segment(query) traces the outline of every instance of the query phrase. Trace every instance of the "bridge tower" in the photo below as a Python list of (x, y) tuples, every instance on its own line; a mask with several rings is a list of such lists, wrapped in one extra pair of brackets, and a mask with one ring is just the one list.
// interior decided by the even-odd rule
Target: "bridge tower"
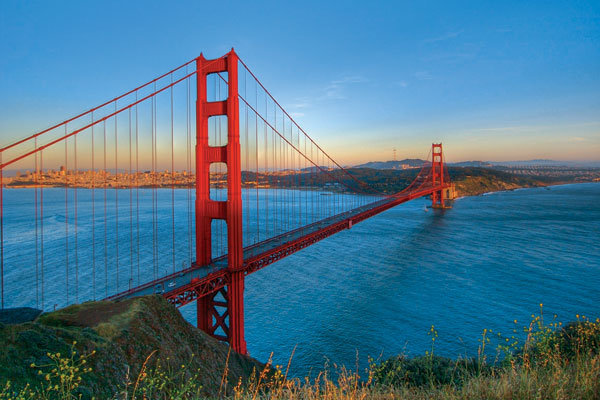
[[(197, 95), (196, 110), (196, 200), (195, 208), (196, 220), (196, 267), (209, 265), (212, 260), (211, 241), (212, 237), (211, 224), (213, 220), (224, 220), (227, 226), (228, 264), (226, 281), (228, 285), (218, 292), (197, 299), (197, 319), (198, 327), (214, 337), (228, 342), (233, 350), (246, 355), (247, 351), (244, 335), (244, 302), (243, 298), (244, 286), (242, 228), (241, 165), (239, 127), (238, 70), (238, 57), (233, 49), (226, 55), (220, 59), (208, 60), (201, 54), (196, 60)], [(227, 201), (215, 201), (210, 199), (210, 167), (211, 163), (225, 163), (227, 167)], [(228, 98), (222, 101), (207, 101), (207, 75), (227, 72)], [(223, 146), (209, 146), (209, 118), (221, 115), (227, 116), (227, 144)], [(219, 292), (225, 300), (215, 299)], [(226, 336), (216, 333), (220, 327)]]
[[(444, 186), (444, 166), (442, 144), (440, 143), (432, 143), (432, 186)], [(441, 209), (446, 208), (445, 203), (445, 198), (443, 188), (442, 190), (436, 191), (432, 193), (432, 207)]]

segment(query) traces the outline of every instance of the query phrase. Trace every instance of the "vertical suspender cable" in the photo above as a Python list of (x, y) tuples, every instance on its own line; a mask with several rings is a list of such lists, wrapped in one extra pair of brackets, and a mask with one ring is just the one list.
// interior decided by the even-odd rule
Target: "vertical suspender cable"
[[(304, 158), (304, 168), (303, 179), (304, 193), (305, 219), (304, 224), (306, 225), (310, 223), (310, 217), (308, 213), (308, 192), (310, 189), (306, 186), (308, 185), (307, 178), (308, 178), (307, 173), (307, 168), (308, 164), (306, 158)], [(306, 135), (303, 135), (304, 141), (304, 154), (307, 155), (307, 144)]]
[(103, 122), (103, 174), (104, 178), (103, 193), (104, 221), (104, 261), (105, 293), (105, 297), (108, 297), (108, 260), (107, 237), (107, 190), (108, 182), (107, 159), (107, 148), (106, 125), (106, 119)]
[[(115, 127), (115, 191), (115, 254), (116, 276), (116, 291), (118, 294), (119, 290), (119, 218), (118, 197), (119, 185), (118, 156), (118, 115), (114, 115)], [(117, 110), (117, 103), (115, 100), (115, 113)]]
[[(192, 260), (192, 217), (191, 190), (191, 186), (188, 182), (191, 176), (191, 136), (190, 99), (190, 83), (191, 77), (186, 80), (186, 158), (186, 170), (187, 168), (186, 176), (187, 198), (187, 204), (188, 210), (187, 214), (188, 232), (188, 262), (186, 267), (190, 267)], [(188, 74), (188, 68), (186, 65), (186, 77)]]
[[(289, 204), (288, 209), (288, 220), (287, 231), (291, 230), (295, 213), (294, 200), (294, 184), (293, 153), (293, 149), (290, 144), (286, 144), (286, 152), (288, 171), (288, 199), (287, 203)], [(290, 120), (290, 137), (289, 142), (293, 144), (293, 125)], [(284, 128), (284, 136), (285, 134), (285, 126)], [(284, 122), (285, 120), (285, 114), (284, 116)]]
[[(246, 172), (246, 182), (249, 182), (250, 177), (248, 174), (249, 171), (247, 166), (248, 158), (247, 160), (248, 142), (248, 116), (247, 107), (242, 114), (241, 109), (241, 104), (240, 106), (240, 119), (244, 117), (243, 126), (244, 126), (243, 135), (240, 133), (240, 160), (242, 172), (241, 175), (242, 197), (244, 211), (242, 218), (245, 216), (246, 220), (244, 226), (242, 240), (244, 246), (246, 245), (247, 235), (244, 235), (249, 226), (248, 203), (247, 198), (244, 194), (244, 172)], [(246, 96), (247, 88), (247, 79), (245, 71), (244, 72), (243, 88), (244, 96)], [(240, 132), (242, 131), (242, 123), (240, 120)], [(242, 156), (244, 155), (245, 159), (242, 163)], [(244, 148), (244, 154), (242, 155), (242, 148)], [(239, 92), (237, 96), (240, 96)]]
[[(264, 172), (266, 175), (266, 188), (264, 197), (265, 199), (265, 230), (266, 238), (270, 237), (269, 236), (269, 198), (271, 189), (270, 188), (270, 182), (269, 159), (269, 147), (267, 131), (265, 124), (264, 135), (264, 146), (265, 156), (264, 154), (265, 164)], [(258, 116), (255, 115), (255, 126), (258, 131)], [(255, 92), (257, 93), (257, 86), (255, 82)], [(255, 108), (258, 110), (258, 103)], [(256, 103), (257, 103), (257, 95), (256, 96)]]
[[(249, 199), (249, 195), (248, 186), (250, 169), (249, 166), (249, 143), (248, 120), (248, 114), (247, 105), (245, 105), (245, 119), (246, 117), (244, 135), (245, 141), (244, 145), (245, 161), (246, 186), (245, 195), (245, 203), (246, 225), (244, 230), (243, 228), (243, 232), (247, 232), (250, 227)], [(244, 96), (247, 97), (247, 72), (244, 68)], [(246, 237), (247, 243), (243, 239), (244, 244), (251, 244), (250, 237)], [(242, 189), (244, 186), (243, 179), (244, 175), (242, 173)], [(256, 241), (251, 241), (254, 243)]]
[[(325, 196), (321, 196), (321, 218), (325, 218), (327, 214), (327, 203), (328, 197), (326, 194)], [(322, 188), (322, 193), (327, 194), (326, 190), (326, 186), (328, 177), (322, 173), (321, 172)], [(322, 165), (324, 169), (325, 167), (326, 169), (325, 163), (325, 159), (323, 154), (320, 150), (319, 154), (321, 155), (321, 159), (318, 165)]]
[(78, 187), (77, 189), (78, 181), (78, 169), (77, 146), (77, 135), (73, 136), (74, 142), (74, 189), (73, 187), (74, 195), (74, 217), (75, 239), (75, 294), (76, 302), (79, 303), (79, 284), (78, 243)]
[[(289, 208), (288, 231), (293, 229), (293, 225), (295, 217), (296, 212), (295, 205), (295, 190), (294, 186), (295, 182), (294, 159), (294, 149), (289, 143), (287, 146), (288, 165), (289, 171), (288, 175), (289, 187), (289, 192), (288, 199)], [(290, 143), (293, 144), (293, 125), (290, 120)]]
[[(171, 206), (172, 228), (172, 265), (173, 273), (175, 273), (175, 216), (174, 205), (175, 183), (174, 160), (174, 129), (173, 90), (173, 85), (170, 89), (171, 111)], [(173, 82), (173, 76), (171, 73), (171, 85)]]
[[(275, 131), (272, 127), (273, 136), (277, 141), (274, 152), (275, 156), (275, 162), (277, 165), (277, 183), (275, 199), (276, 206), (274, 207), (275, 211), (275, 235), (279, 234), (281, 230), (280, 228), (281, 224), (281, 193), (282, 171), (281, 167), (280, 146), (280, 137), (275, 135)], [(275, 104), (273, 106), (273, 125), (276, 129), (277, 125), (277, 116)], [(267, 97), (265, 94), (265, 103), (267, 108)]]
[[(311, 166), (311, 194), (310, 192), (311, 198), (311, 217), (312, 221), (316, 220), (315, 216), (314, 203), (316, 187), (316, 182), (315, 178), (316, 178), (315, 174), (317, 169)], [(311, 142), (310, 146), (311, 160), (314, 160), (313, 149), (313, 145)]]
[[(0, 282), (1, 302), (0, 300), (1, 309), (4, 309), (4, 239), (4, 230), (3, 195), (3, 191), (4, 187), (3, 182), (3, 167), (0, 171)], [(0, 151), (0, 164), (2, 164), (2, 156), (3, 152)]]
[[(260, 220), (259, 197), (259, 191), (258, 187), (259, 175), (259, 155), (258, 151), (259, 147), (258, 135), (258, 131), (259, 130), (255, 129), (255, 141), (256, 175), (256, 184), (255, 182), (256, 190), (256, 200), (257, 216), (256, 220), (257, 230), (257, 242), (260, 242)], [(248, 108), (246, 104), (246, 119), (247, 121)]]
[[(293, 150), (294, 167), (295, 187), (294, 193), (295, 204), (294, 208), (296, 212), (295, 227), (296, 228), (301, 226), (300, 220), (302, 215), (301, 210), (301, 200), (300, 196), (301, 192), (299, 192), (299, 176), (300, 164), (301, 160), (297, 157), (301, 156), (298, 152)], [(296, 145), (299, 150), (300, 148), (299, 143), (300, 139), (299, 132), (297, 129), (297, 140)]]
[(288, 226), (288, 230), (293, 230), (297, 213), (296, 204), (296, 190), (295, 181), (296, 177), (295, 168), (295, 150), (293, 149), (294, 139), (293, 124), (290, 120), (290, 144), (287, 145), (288, 150), (289, 178), (290, 186), (289, 194), (290, 202), (289, 200), (290, 208), (289, 206), (290, 212)]
[[(43, 184), (40, 187), (40, 250), (41, 286), (41, 309), (44, 309), (45, 294), (44, 285), (45, 287), (44, 272), (44, 225), (43, 202)], [(40, 178), (42, 177), (43, 171), (43, 151), (40, 151)]]
[[(290, 220), (288, 224), (288, 230), (294, 229), (293, 228), (296, 213), (295, 200), (295, 159), (294, 150), (292, 146), (288, 145), (290, 176), (289, 174), (290, 188), (290, 208)], [(290, 120), (290, 143), (293, 144), (294, 143), (293, 134), (293, 125)]]
[(128, 110), (128, 122), (129, 144), (129, 173), (128, 177), (129, 195), (129, 232), (130, 268), (129, 285), (129, 289), (131, 289), (133, 282), (133, 179), (132, 172), (133, 174), (132, 165), (132, 128), (131, 107)]
[[(223, 190), (220, 182), (223, 171), (221, 162), (218, 165), (218, 180), (216, 184), (217, 198), (218, 200), (223, 201)], [(224, 247), (225, 241), (223, 237), (223, 223), (222, 220), (219, 224), (219, 246), (218, 244), (219, 251), (219, 255), (225, 254)], [(217, 136), (218, 140), (218, 146), (223, 146), (222, 137), (222, 117), (218, 117), (218, 132)], [(215, 97), (217, 100), (221, 100), (221, 81), (215, 78), (215, 90), (216, 94)], [(226, 171), (229, 173), (229, 170)]]
[[(151, 114), (151, 131), (152, 175), (152, 237), (153, 237), (152, 241), (153, 245), (152, 249), (153, 255), (153, 280), (157, 279), (157, 245), (156, 210), (156, 152), (155, 148), (156, 144), (155, 140), (156, 128), (156, 96), (153, 96), (151, 105), (152, 109)], [(156, 83), (154, 83), (154, 92), (156, 92)]]
[(287, 143), (285, 142), (286, 138), (285, 121), (285, 114), (282, 114), (282, 126), (281, 131), (283, 135), (282, 148), (283, 165), (285, 172), (284, 176), (285, 178), (285, 184), (284, 197), (285, 201), (284, 210), (285, 214), (283, 224), (284, 230), (286, 233), (289, 229), (288, 223), (289, 223), (290, 204), (289, 197), (290, 188), (289, 173), (289, 162), (288, 155), (289, 149)]
[[(37, 142), (37, 136), (34, 140), (34, 149), (36, 150), (34, 162), (34, 186), (35, 202), (34, 206), (35, 210), (35, 242), (36, 264), (36, 307), (39, 308), (39, 269), (38, 238), (38, 174), (38, 165)], [(1, 151), (0, 153), (0, 164), (1, 162)]]
[[(292, 204), (290, 200), (291, 187), (290, 172), (290, 146), (285, 141), (283, 145), (284, 154), (284, 158), (286, 173), (286, 190), (285, 195), (286, 205), (285, 209), (286, 213), (285, 222), (285, 230), (289, 232), (289, 225), (290, 215), (292, 211)], [(285, 114), (282, 113), (282, 134), (286, 140), (286, 119)]]
[[(258, 129), (254, 129), (254, 148), (256, 167), (256, 181), (255, 185), (256, 189), (256, 240), (260, 243), (260, 211), (258, 199)], [(247, 111), (247, 106), (246, 109)]]
[[(300, 154), (295, 152), (294, 154), (295, 166), (296, 188), (295, 192), (298, 192), (297, 212), (298, 216), (298, 222), (296, 227), (302, 226), (301, 222), (302, 214), (301, 201), (300, 182), (300, 178), (299, 171), (301, 170), (300, 165), (301, 161)], [(297, 129), (297, 148), (300, 149), (300, 133)], [(297, 164), (296, 163), (296, 157), (298, 157)]]
[[(283, 149), (284, 143), (282, 138), (278, 134), (278, 154), (280, 169), (280, 182), (281, 182), (279, 190), (279, 232), (282, 233), (285, 231), (285, 208), (284, 204), (285, 194), (285, 161)], [(277, 111), (274, 104), (274, 114), (276, 119)], [(277, 129), (277, 123), (275, 120), (275, 129)]]
[[(300, 190), (300, 170), (301, 170), (300, 166), (302, 161), (301, 158), (301, 154), (295, 152), (295, 157), (298, 157), (297, 162), (295, 161), (296, 165), (295, 169), (296, 183), (296, 190), (298, 197), (297, 207), (298, 219), (298, 223), (297, 227), (303, 226), (301, 221), (302, 215), (302, 201), (301, 196), (302, 192)], [(297, 128), (297, 148), (301, 150), (300, 143), (300, 133)]]
[[(139, 218), (139, 152), (139, 134), (138, 105), (136, 104), (135, 109), (135, 144), (136, 148), (135, 153), (136, 161), (136, 173), (135, 177), (136, 185), (136, 251), (137, 273), (137, 284), (140, 285), (140, 241)], [(138, 98), (138, 94), (137, 90), (135, 94), (136, 103), (137, 103)]]
[(91, 157), (91, 171), (92, 175), (91, 198), (92, 224), (92, 299), (96, 301), (96, 257), (95, 246), (96, 242), (95, 237), (95, 197), (96, 175), (95, 165), (94, 130), (94, 115), (92, 110), (91, 115), (91, 121), (92, 125), (91, 130), (91, 148), (92, 152)]
[(273, 203), (271, 217), (272, 236), (277, 236), (277, 197), (279, 174), (277, 162), (276, 141), (275, 134), (271, 128), (267, 123), (269, 117), (268, 110), (267, 98), (265, 95), (265, 119), (263, 123), (264, 128), (270, 138), (271, 158), (271, 171), (270, 186), (272, 187), (271, 194)]
[(156, 271), (157, 277), (159, 276), (160, 258), (160, 253), (159, 249), (160, 245), (159, 234), (159, 196), (161, 192), (159, 191), (160, 179), (160, 170), (158, 158), (158, 98), (155, 96), (154, 133), (154, 158), (155, 162), (154, 187), (155, 195), (154, 200), (155, 226), (156, 248), (155, 246), (156, 260)]
[[(65, 253), (66, 257), (65, 268), (66, 292), (66, 304), (69, 305), (69, 252), (68, 229), (68, 139), (65, 139), (65, 152), (64, 156), (65, 160), (64, 170), (65, 178), (65, 238)], [(65, 136), (67, 136), (67, 124), (65, 124)]]
[[(271, 165), (272, 173), (272, 177), (270, 180), (269, 185), (273, 187), (271, 191), (273, 195), (274, 204), (272, 216), (272, 236), (277, 236), (277, 229), (276, 231), (277, 224), (277, 205), (278, 175), (278, 171), (276, 161), (276, 145), (275, 134), (272, 129), (267, 127), (268, 113), (267, 96), (265, 96), (265, 120), (263, 123), (266, 136), (269, 129), (271, 132), (271, 145), (272, 161)], [(258, 94), (257, 96), (257, 102), (258, 100)], [(257, 109), (258, 111), (258, 104)]]
[[(249, 176), (250, 169), (248, 168), (249, 136), (249, 132), (248, 111), (248, 107), (244, 103), (244, 135), (245, 141), (244, 145), (245, 149), (245, 162), (246, 182), (249, 182)], [(245, 205), (246, 223), (243, 232), (246, 232), (250, 226), (249, 221), (249, 200), (246, 192), (245, 199)], [(244, 85), (243, 83), (244, 97), (248, 96), (247, 95), (247, 74), (244, 69)], [(242, 189), (244, 185), (244, 175), (242, 171)], [(244, 235), (242, 241), (244, 245), (246, 244), (245, 240)]]

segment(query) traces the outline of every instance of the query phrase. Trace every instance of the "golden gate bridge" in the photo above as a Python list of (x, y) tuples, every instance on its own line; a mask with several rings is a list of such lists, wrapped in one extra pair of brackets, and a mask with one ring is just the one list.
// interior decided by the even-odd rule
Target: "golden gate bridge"
[(33, 306), (43, 309), (101, 299), (112, 300), (159, 293), (177, 307), (196, 301), (198, 328), (227, 343), (237, 352), (247, 353), (244, 335), (244, 280), (247, 275), (390, 208), (419, 197), (431, 196), (433, 208), (444, 208), (450, 185), (441, 144), (432, 144), (431, 157), (403, 190), (389, 195), (364, 182), (329, 156), (292, 118), (233, 50), (222, 57), (208, 61), (202, 55), (116, 98), (0, 149), (0, 278), (2, 307)]

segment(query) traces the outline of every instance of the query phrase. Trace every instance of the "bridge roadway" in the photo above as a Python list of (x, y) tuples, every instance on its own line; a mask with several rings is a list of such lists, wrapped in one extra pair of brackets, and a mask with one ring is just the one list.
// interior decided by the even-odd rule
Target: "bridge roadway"
[[(445, 185), (435, 187), (425, 186), (380, 200), (322, 220), (277, 236), (247, 247), (243, 249), (244, 261), (241, 269), (247, 275), (314, 243), (345, 229), (349, 229), (355, 224), (395, 206), (416, 198), (426, 196), (449, 186)], [(181, 271), (147, 283), (107, 298), (106, 300), (121, 299), (150, 294), (163, 294), (173, 305), (182, 306), (210, 293), (217, 291), (229, 283), (229, 275), (227, 265), (227, 255), (214, 259), (209, 266), (194, 266)]]

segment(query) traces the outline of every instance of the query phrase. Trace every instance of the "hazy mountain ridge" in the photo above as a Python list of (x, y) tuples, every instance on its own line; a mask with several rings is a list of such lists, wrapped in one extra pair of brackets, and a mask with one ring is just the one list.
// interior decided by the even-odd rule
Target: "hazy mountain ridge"
[[(521, 167), (519, 166), (533, 167), (537, 166), (544, 167), (568, 167), (591, 168), (600, 168), (600, 161), (561, 161), (546, 159), (531, 159), (533, 160), (511, 161), (481, 161), (477, 160), (454, 162), (447, 162), (447, 166), (464, 167), (479, 167), (483, 168), (506, 167)], [(405, 159), (397, 161), (372, 161), (362, 164), (354, 166), (354, 168), (369, 168), (382, 170), (387, 169), (399, 169), (414, 168), (420, 167), (428, 161), (420, 159)]]

